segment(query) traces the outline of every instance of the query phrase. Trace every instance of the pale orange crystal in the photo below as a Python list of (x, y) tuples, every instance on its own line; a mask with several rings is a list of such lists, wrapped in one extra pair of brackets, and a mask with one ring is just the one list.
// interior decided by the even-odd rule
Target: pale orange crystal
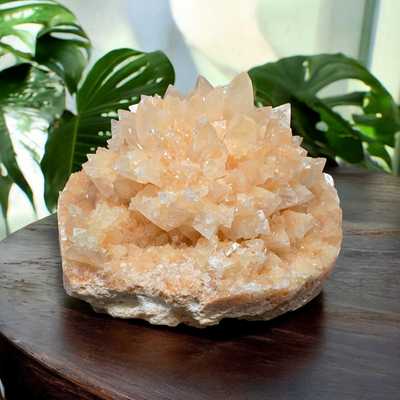
[(99, 148), (83, 166), (83, 171), (72, 175), (60, 198), (58, 211), (65, 286), (69, 294), (89, 301), (96, 310), (107, 312), (114, 316), (142, 318), (157, 324), (177, 325), (180, 321), (197, 327), (216, 324), (224, 317), (236, 317), (254, 320), (271, 318), (284, 312), (299, 307), (318, 294), (331, 271), (338, 255), (342, 236), (339, 200), (331, 178), (322, 172), (326, 160), (309, 158), (300, 146), (301, 139), (290, 134), (290, 106), (256, 108), (253, 103), (253, 92), (251, 80), (246, 73), (241, 73), (226, 88), (212, 87), (202, 76), (186, 98), (173, 86), (169, 87), (164, 98), (144, 96), (138, 106), (132, 107), (132, 112), (119, 110), (119, 121), (112, 121), (112, 137), (108, 142), (108, 149)]

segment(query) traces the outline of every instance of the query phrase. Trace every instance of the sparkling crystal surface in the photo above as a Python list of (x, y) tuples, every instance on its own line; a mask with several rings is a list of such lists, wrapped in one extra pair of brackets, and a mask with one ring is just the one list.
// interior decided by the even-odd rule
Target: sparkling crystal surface
[[(306, 151), (300, 147), (301, 139), (292, 135), (290, 127), (290, 106), (255, 108), (253, 101), (253, 90), (251, 80), (246, 73), (241, 73), (226, 88), (214, 87), (202, 76), (186, 98), (173, 86), (169, 87), (164, 98), (143, 96), (138, 106), (118, 113), (119, 121), (112, 121), (112, 137), (108, 142), (108, 148), (99, 148), (83, 166), (83, 171), (72, 176), (60, 198), (59, 207), (60, 234), (63, 259), (77, 262), (88, 280), (108, 279), (117, 288), (124, 283), (137, 291), (162, 297), (167, 303), (184, 307), (182, 297), (191, 296), (199, 303), (216, 302), (243, 296), (250, 301), (293, 291), (333, 266), (339, 251), (342, 234), (339, 200), (331, 178), (322, 172), (326, 160), (307, 157)], [(222, 318), (202, 317), (187, 311), (196, 322), (181, 321), (196, 325), (210, 325)], [(145, 284), (150, 280), (153, 286), (146, 292)], [(241, 316), (234, 312), (230, 316)]]

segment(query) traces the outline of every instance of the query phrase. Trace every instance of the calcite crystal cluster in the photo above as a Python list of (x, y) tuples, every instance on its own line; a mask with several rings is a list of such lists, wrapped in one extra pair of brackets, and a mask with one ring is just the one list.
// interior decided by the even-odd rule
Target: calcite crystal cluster
[(300, 147), (301, 138), (292, 136), (290, 126), (290, 106), (255, 108), (252, 83), (247, 73), (241, 73), (226, 87), (214, 87), (201, 76), (186, 98), (173, 86), (169, 87), (163, 98), (143, 96), (139, 104), (128, 111), (119, 111), (119, 121), (112, 121), (112, 137), (108, 142), (108, 148), (99, 148), (83, 166), (83, 170), (72, 175), (59, 199), (58, 216), (65, 289), (69, 294), (88, 301), (96, 311), (124, 318), (142, 318), (154, 324), (176, 325), (182, 323), (198, 327), (217, 324), (224, 317), (252, 320), (266, 320), (303, 305), (317, 295), (330, 274), (338, 255), (342, 236), (339, 200), (331, 177), (322, 172), (326, 160), (307, 157), (306, 151)]

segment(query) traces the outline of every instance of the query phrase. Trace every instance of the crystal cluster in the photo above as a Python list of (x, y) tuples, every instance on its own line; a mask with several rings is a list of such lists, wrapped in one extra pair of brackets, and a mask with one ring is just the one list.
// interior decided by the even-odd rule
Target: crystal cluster
[(247, 73), (241, 73), (226, 87), (214, 87), (201, 76), (186, 98), (171, 85), (163, 97), (143, 96), (139, 104), (126, 111), (118, 111), (119, 121), (112, 121), (112, 137), (108, 142), (108, 148), (99, 148), (79, 173), (72, 175), (59, 200), (59, 223), (65, 287), (70, 294), (88, 300), (95, 309), (117, 316), (142, 318), (154, 323), (173, 325), (182, 322), (196, 326), (216, 324), (223, 317), (237, 317), (251, 319), (266, 319), (300, 306), (319, 293), (337, 258), (341, 240), (341, 210), (331, 177), (322, 172), (326, 160), (307, 157), (306, 151), (300, 147), (301, 138), (292, 136), (290, 126), (290, 106), (255, 108), (252, 83)]

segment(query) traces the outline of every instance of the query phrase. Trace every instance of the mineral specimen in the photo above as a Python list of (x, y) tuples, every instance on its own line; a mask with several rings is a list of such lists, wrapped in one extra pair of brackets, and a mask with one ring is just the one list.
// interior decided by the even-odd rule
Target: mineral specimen
[(64, 284), (67, 294), (86, 300), (97, 311), (123, 318), (142, 318), (154, 324), (176, 325), (182, 323), (198, 327), (217, 324), (224, 317), (252, 320), (266, 320), (302, 306), (317, 295), (331, 272), (338, 255), (342, 236), (339, 200), (331, 177), (322, 172), (326, 160), (307, 157), (299, 137), (292, 137), (290, 126), (290, 106), (255, 108), (252, 83), (247, 73), (241, 73), (226, 87), (214, 87), (201, 76), (186, 98), (173, 86), (169, 87), (163, 98), (143, 96), (139, 104), (128, 111), (119, 111), (119, 121), (112, 121), (112, 137), (108, 142), (108, 148), (99, 148), (83, 166), (83, 170), (72, 175), (59, 199), (58, 213)]

